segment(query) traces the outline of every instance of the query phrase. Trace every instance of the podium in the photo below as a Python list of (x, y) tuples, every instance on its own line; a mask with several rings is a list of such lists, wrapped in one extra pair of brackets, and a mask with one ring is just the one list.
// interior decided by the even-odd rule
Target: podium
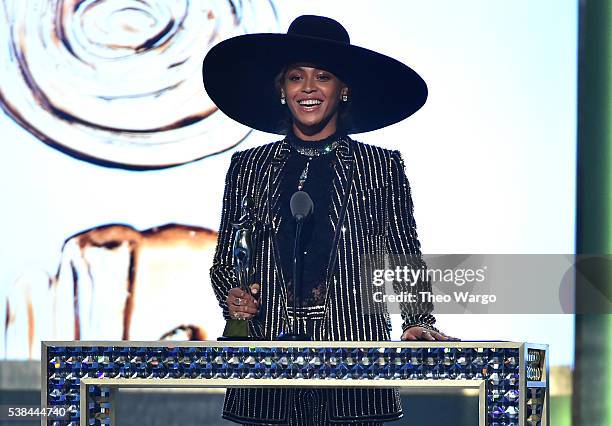
[(42, 424), (56, 425), (116, 425), (113, 407), (116, 390), (124, 388), (290, 387), (373, 387), (427, 389), (438, 388), (469, 388), (479, 390), (479, 426), (549, 426), (549, 354), (547, 345), (519, 342), (456, 341), (450, 342), (376, 342), (372, 341), (304, 342), (257, 341), (249, 342), (221, 342), (215, 341), (181, 342), (83, 341), (55, 342), (42, 342), (42, 406), (49, 409), (50, 416), (42, 419)]

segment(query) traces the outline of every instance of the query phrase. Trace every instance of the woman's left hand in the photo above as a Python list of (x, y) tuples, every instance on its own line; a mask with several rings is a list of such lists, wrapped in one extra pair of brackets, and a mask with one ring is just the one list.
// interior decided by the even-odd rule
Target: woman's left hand
[(424, 327), (418, 326), (408, 328), (401, 336), (401, 340), (404, 341), (408, 340), (411, 341), (423, 340), (428, 341), (445, 341), (449, 340), (456, 341), (460, 340), (460, 339), (446, 335), (444, 333), (428, 329)]

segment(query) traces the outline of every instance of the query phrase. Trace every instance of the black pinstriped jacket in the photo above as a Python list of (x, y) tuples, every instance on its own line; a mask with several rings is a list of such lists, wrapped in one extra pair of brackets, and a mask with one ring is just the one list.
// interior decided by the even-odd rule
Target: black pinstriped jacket
[[(323, 319), (322, 339), (333, 341), (389, 341), (391, 325), (387, 310), (365, 312), (360, 302), (363, 278), (360, 267), (364, 254), (399, 254), (422, 260), (415, 224), (410, 189), (404, 170), (404, 164), (399, 152), (361, 143), (345, 137), (333, 152), (335, 156), (330, 214), (334, 237), (327, 273), (327, 291)], [(232, 252), (233, 230), (231, 223), (237, 221), (241, 214), (241, 201), (246, 194), (255, 200), (258, 223), (258, 250), (255, 256), (256, 282), (261, 283), (260, 310), (257, 318), (249, 322), (252, 334), (270, 341), (292, 323), (286, 303), (286, 292), (276, 238), (280, 217), (279, 186), (284, 165), (290, 149), (289, 141), (284, 140), (234, 153), (227, 175), (217, 247), (211, 270), (211, 282), (225, 318), (229, 318), (226, 300), (228, 289), (239, 286), (234, 272)], [(398, 392), (393, 389), (351, 389), (351, 404), (344, 404), (347, 390), (337, 389), (329, 392), (330, 418), (341, 420), (392, 420), (402, 415)], [(246, 422), (279, 423), (286, 419), (285, 389), (228, 389), (223, 415), (228, 419)], [(418, 314), (411, 306), (401, 307), (404, 329), (413, 324), (432, 324), (436, 321), (431, 314), (433, 306), (418, 306)]]

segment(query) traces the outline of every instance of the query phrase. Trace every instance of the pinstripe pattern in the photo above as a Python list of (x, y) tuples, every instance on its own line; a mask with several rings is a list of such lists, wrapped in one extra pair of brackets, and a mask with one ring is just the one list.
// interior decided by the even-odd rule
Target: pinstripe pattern
[[(294, 389), (284, 389), (283, 402), (286, 407), (287, 418), (286, 423), (290, 426), (325, 426), (329, 424), (329, 417), (330, 399), (333, 389), (300, 388)], [(320, 340), (323, 328), (321, 320), (311, 320), (303, 318), (298, 320), (298, 332), (312, 335), (315, 340)], [(337, 425), (350, 424), (356, 426), (379, 426), (381, 423), (377, 421), (348, 421), (334, 424)], [(250, 395), (256, 398), (254, 406), (261, 402), (258, 396), (262, 395), (252, 388)], [(226, 418), (240, 422), (245, 420), (228, 415), (226, 410)], [(247, 425), (262, 424), (251, 420)], [(346, 400), (351, 400), (350, 395)], [(353, 403), (357, 403), (355, 398)]]
[[(335, 151), (334, 176), (329, 218), (335, 235), (327, 271), (327, 288), (324, 317), (315, 336), (319, 340), (390, 340), (390, 320), (387, 311), (366, 311), (362, 303), (364, 284), (372, 278), (362, 275), (363, 255), (383, 257), (388, 254), (408, 255), (424, 266), (417, 237), (410, 190), (400, 153), (343, 138)], [(211, 282), (225, 318), (229, 319), (226, 298), (229, 289), (238, 285), (233, 269), (231, 250), (233, 231), (230, 223), (239, 220), (241, 199), (248, 194), (254, 199), (257, 207), (258, 228), (257, 251), (254, 258), (256, 281), (261, 283), (260, 310), (259, 317), (249, 322), (252, 335), (271, 340), (291, 326), (286, 304), (286, 289), (281, 269), (276, 236), (280, 221), (279, 191), (280, 179), (291, 145), (285, 140), (234, 153), (227, 175), (217, 247), (211, 270)], [(327, 394), (331, 419), (343, 421), (394, 420), (402, 415), (397, 389), (333, 389)], [(288, 421), (288, 392), (284, 389), (228, 389), (224, 410), (225, 417), (240, 422), (279, 424)], [(416, 313), (411, 305), (402, 306), (404, 328), (414, 324), (432, 324), (436, 321), (431, 314), (433, 305), (419, 306)], [(430, 286), (424, 281), (421, 288)]]

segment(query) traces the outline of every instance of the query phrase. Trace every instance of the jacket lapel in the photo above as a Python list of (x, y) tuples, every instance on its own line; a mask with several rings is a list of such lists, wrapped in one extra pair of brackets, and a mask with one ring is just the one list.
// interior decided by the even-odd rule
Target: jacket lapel
[(281, 325), (277, 332), (283, 331), (290, 322), (288, 313), (286, 300), (287, 294), (286, 281), (284, 277), (281, 265), (282, 265), (279, 251), (277, 235), (280, 223), (280, 186), (282, 175), (290, 149), (289, 142), (285, 139), (278, 143), (278, 147), (273, 154), (268, 175), (267, 190), (267, 217), (264, 226), (267, 228), (274, 260), (274, 272), (278, 278), (278, 290), (280, 295), (281, 305), (275, 309), (280, 309), (281, 321), (285, 326)]
[(278, 231), (280, 223), (280, 205), (279, 201), (280, 195), (280, 185), (282, 177), (282, 172), (285, 166), (290, 150), (290, 146), (287, 139), (283, 139), (279, 144), (273, 156), (271, 163), (271, 170), (268, 176), (269, 181), (268, 182), (268, 224), (272, 227), (274, 237)]
[(351, 190), (355, 165), (353, 154), (353, 142), (347, 137), (342, 139), (341, 143), (336, 149), (337, 160), (334, 164), (333, 192), (330, 207), (330, 218), (334, 231), (334, 237), (329, 261), (327, 269), (327, 278), (326, 280), (329, 287), (330, 281), (337, 257), (338, 251), (338, 244), (346, 214)]

